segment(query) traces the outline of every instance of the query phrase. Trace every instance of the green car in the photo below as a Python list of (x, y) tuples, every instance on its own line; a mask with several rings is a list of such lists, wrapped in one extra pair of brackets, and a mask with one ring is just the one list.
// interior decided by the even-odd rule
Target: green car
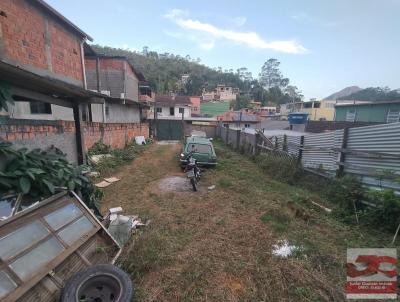
[(192, 136), (187, 139), (182, 151), (180, 155), (180, 161), (181, 167), (186, 166), (188, 154), (192, 152), (192, 156), (197, 160), (197, 164), (203, 166), (215, 166), (217, 163), (217, 157), (211, 140), (207, 138), (201, 137)]

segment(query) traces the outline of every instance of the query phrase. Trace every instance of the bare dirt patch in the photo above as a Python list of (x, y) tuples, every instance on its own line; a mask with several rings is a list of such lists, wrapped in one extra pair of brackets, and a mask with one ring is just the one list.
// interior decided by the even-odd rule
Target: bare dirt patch
[(170, 176), (165, 178), (164, 178), (159, 182), (158, 186), (161, 191), (166, 192), (185, 192), (192, 191), (192, 187), (187, 177), (181, 176)]

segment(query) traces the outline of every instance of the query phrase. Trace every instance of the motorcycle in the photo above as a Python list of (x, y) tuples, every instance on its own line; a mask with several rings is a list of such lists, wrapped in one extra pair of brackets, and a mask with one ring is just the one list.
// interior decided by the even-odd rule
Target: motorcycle
[(190, 180), (191, 186), (192, 184), (193, 191), (197, 191), (197, 183), (200, 178), (201, 174), (200, 169), (197, 165), (197, 161), (192, 155), (192, 153), (190, 153), (187, 158), (187, 163), (185, 169), (187, 176)]

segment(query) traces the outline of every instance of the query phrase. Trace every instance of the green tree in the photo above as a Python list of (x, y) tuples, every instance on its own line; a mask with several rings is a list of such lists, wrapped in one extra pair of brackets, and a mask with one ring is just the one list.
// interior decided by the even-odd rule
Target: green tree
[(259, 80), (261, 84), (265, 89), (269, 89), (275, 87), (283, 88), (284, 87), (288, 85), (289, 81), (289, 79), (283, 77), (281, 72), (279, 68), (280, 64), (278, 60), (274, 58), (269, 58), (264, 64), (261, 69), (261, 71), (259, 75)]

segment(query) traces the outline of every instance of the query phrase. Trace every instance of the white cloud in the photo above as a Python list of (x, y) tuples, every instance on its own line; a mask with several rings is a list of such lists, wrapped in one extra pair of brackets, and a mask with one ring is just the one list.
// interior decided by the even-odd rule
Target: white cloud
[[(177, 9), (173, 9), (163, 16), (172, 21), (182, 28), (182, 29), (189, 30), (205, 34), (214, 39), (223, 39), (258, 49), (269, 49), (286, 53), (298, 54), (307, 52), (306, 48), (294, 40), (287, 40), (267, 41), (262, 38), (255, 32), (249, 32), (228, 30), (219, 28), (211, 24), (188, 18), (188, 12)], [(213, 48), (215, 43), (215, 42), (206, 44), (206, 48)]]

